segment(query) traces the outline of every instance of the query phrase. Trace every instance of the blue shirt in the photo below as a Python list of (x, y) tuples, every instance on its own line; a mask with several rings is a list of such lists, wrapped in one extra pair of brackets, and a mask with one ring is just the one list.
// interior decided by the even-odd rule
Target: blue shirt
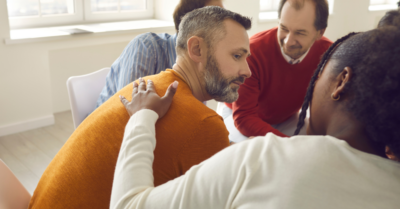
[(112, 65), (109, 73), (106, 78), (106, 85), (101, 92), (97, 102), (97, 107), (104, 103), (106, 101), (118, 91), (130, 83), (141, 77), (144, 77), (148, 75), (158, 74), (160, 72), (172, 67), (176, 60), (176, 52), (175, 48), (176, 42), (176, 35), (170, 35), (165, 33), (161, 34), (149, 33), (145, 33), (134, 38), (126, 47), (122, 53)]

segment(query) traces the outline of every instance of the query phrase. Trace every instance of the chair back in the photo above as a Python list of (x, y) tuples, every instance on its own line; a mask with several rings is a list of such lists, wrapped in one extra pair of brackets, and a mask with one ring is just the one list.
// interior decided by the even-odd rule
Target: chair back
[(3, 161), (0, 158), (0, 209), (27, 209), (31, 198), (30, 194), (16, 177)]
[(83, 120), (96, 108), (97, 100), (102, 90), (106, 83), (106, 77), (110, 70), (110, 68), (104, 68), (97, 71), (89, 74), (78, 76), (74, 76), (70, 77), (67, 81), (67, 86), (74, 126), (75, 130)]

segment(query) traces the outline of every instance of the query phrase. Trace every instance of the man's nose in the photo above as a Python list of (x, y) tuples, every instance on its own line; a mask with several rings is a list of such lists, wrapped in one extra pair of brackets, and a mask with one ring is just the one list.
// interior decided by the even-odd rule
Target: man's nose
[(240, 72), (240, 76), (245, 78), (249, 78), (252, 74), (248, 64), (246, 60), (242, 67)]
[(288, 46), (292, 46), (296, 44), (296, 43), (293, 33), (288, 33), (284, 40), (284, 45)]

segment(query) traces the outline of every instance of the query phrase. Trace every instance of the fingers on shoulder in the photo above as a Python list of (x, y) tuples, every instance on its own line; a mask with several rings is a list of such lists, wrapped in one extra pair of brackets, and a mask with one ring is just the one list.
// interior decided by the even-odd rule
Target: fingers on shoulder
[(179, 82), (178, 81), (174, 81), (174, 82), (170, 84), (164, 96), (164, 98), (168, 98), (172, 99), (175, 94), (176, 93)]
[(126, 106), (128, 102), (128, 101), (124, 96), (120, 95), (119, 96), (120, 100), (124, 106)]
[(148, 91), (152, 91), (155, 92), (155, 89), (154, 84), (152, 80), (148, 79), (147, 82), (147, 89)]
[(146, 91), (146, 83), (143, 78), (139, 78), (139, 83), (138, 90), (141, 91)]

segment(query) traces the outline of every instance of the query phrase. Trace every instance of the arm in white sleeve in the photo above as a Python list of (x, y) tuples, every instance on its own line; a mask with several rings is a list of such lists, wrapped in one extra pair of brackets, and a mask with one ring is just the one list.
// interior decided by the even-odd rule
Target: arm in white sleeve
[(246, 154), (246, 146), (239, 146), (235, 145), (225, 149), (197, 166), (193, 166), (186, 174), (176, 179), (154, 188), (153, 179), (152, 163), (154, 158), (153, 152), (155, 148), (156, 141), (155, 136), (155, 125), (158, 115), (154, 112), (150, 110), (141, 110), (132, 116), (126, 127), (124, 137), (119, 155), (114, 177), (110, 208), (114, 209), (131, 208), (142, 208), (151, 209), (155, 208), (166, 209), (173, 208), (190, 209), (219, 208), (227, 208), (234, 207), (235, 198), (242, 188), (243, 184), (250, 175), (247, 172), (250, 165), (243, 161), (257, 161), (257, 159), (251, 159), (253, 155)]
[(137, 112), (131, 117), (126, 126), (123, 140), (117, 162), (114, 177), (111, 199), (110, 208), (126, 208), (127, 204), (133, 200), (137, 199), (135, 197), (144, 195), (142, 194), (146, 189), (150, 189), (154, 187), (154, 183), (152, 165), (154, 157), (153, 152), (155, 148), (155, 124), (159, 116), (154, 111), (145, 109)]

